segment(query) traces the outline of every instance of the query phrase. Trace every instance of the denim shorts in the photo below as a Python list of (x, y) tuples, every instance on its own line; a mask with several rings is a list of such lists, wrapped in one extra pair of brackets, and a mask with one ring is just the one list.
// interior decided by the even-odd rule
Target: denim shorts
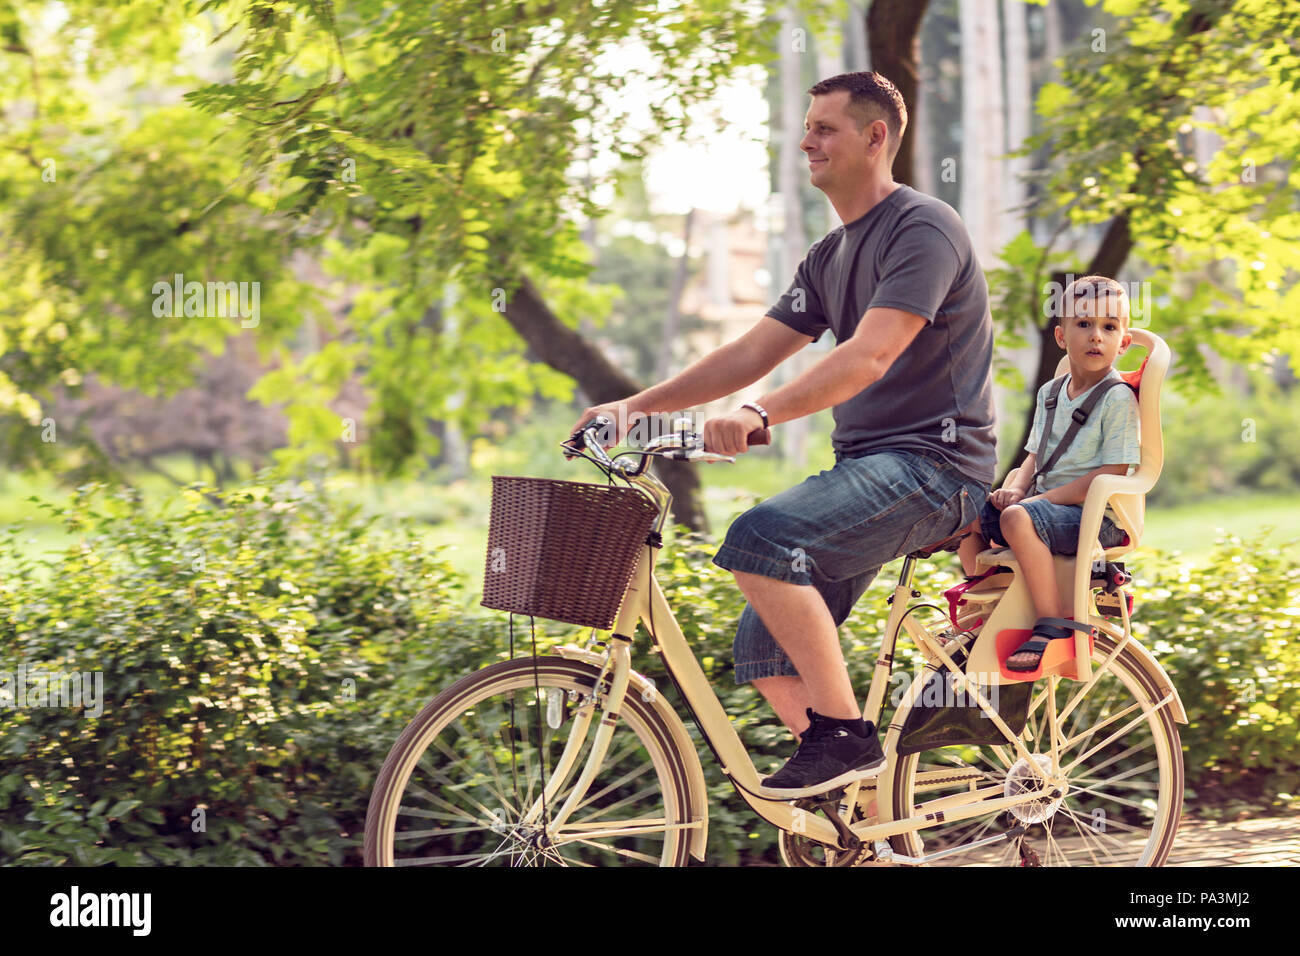
[[(876, 450), (862, 457), (846, 458), (837, 453), (836, 465), (757, 505), (734, 520), (713, 562), (720, 567), (816, 588), (826, 603), (836, 626), (840, 626), (884, 564), (957, 532), (974, 521), (990, 492), (987, 485), (967, 476), (935, 454), (908, 450)], [(734, 639), (735, 681), (739, 684), (765, 677), (798, 673), (750, 604), (745, 604)]]
[[(1082, 505), (1056, 504), (1040, 498), (1032, 501), (1019, 503), (1030, 516), (1037, 534), (1053, 554), (1077, 555), (1079, 529), (1083, 510)], [(1005, 546), (1000, 529), (1001, 512), (988, 500), (980, 513), (981, 534), (987, 542)], [(1103, 548), (1115, 547), (1124, 543), (1127, 534), (1108, 517), (1103, 516), (1098, 538)]]

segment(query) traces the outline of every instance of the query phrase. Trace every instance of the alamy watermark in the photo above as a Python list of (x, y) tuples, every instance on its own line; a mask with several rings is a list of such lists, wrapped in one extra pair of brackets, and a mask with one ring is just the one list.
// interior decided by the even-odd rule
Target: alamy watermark
[(176, 273), (172, 283), (160, 280), (154, 284), (151, 291), (155, 294), (152, 310), (155, 317), (207, 317), (222, 318), (240, 316), (242, 328), (256, 328), (260, 322), (260, 281), (220, 282), (210, 281), (205, 284), (197, 281), (185, 281), (182, 273)]
[(636, 413), (638, 417), (629, 422), (630, 416), (626, 403), (618, 403), (618, 422), (613, 422), (597, 431), (596, 438), (604, 445), (613, 442), (613, 429), (617, 426), (618, 435), (623, 436), (622, 443), (633, 448), (641, 448), (676, 431), (679, 422), (684, 419), (691, 432), (696, 435), (703, 434), (703, 414), (695, 411)]
[(15, 671), (0, 671), (0, 708), (85, 707), (85, 716), (98, 718), (103, 712), (103, 672), (66, 672), (45, 670), (39, 667), (31, 668), (23, 662)]
[[(1152, 292), (1150, 281), (1116, 282), (1126, 292), (1129, 308), (1129, 327), (1145, 328), (1150, 325)], [(1078, 277), (1071, 273), (1066, 275), (1064, 285), (1055, 281), (1046, 282), (1042, 290), (1044, 296), (1043, 313), (1044, 318), (1053, 319), (1061, 317), (1063, 294)], [(1099, 295), (1109, 294), (1106, 286), (1086, 282), (1076, 291), (1076, 301), (1091, 301)]]
[[(969, 672), (965, 674), (969, 684), (964, 686), (951, 671), (945, 668), (931, 674), (922, 684), (919, 692), (913, 701), (913, 705), (933, 708), (973, 708), (979, 710), (980, 719), (990, 719), (988, 713), (980, 706), (979, 697), (983, 698), (993, 710), (998, 711), (1002, 681), (998, 675)], [(916, 680), (925, 676), (924, 670), (912, 675), (900, 670), (890, 674), (889, 683), (894, 685), (890, 695), (891, 705), (896, 708), (901, 704), (906, 694)]]

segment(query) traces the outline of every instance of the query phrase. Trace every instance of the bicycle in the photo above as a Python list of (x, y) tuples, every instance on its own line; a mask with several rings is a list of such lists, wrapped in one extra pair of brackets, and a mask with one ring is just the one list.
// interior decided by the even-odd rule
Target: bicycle
[[(652, 570), (671, 496), (647, 468), (652, 457), (729, 463), (735, 458), (704, 452), (702, 439), (686, 427), (611, 459), (595, 438), (605, 423), (596, 420), (561, 446), (598, 464), (605, 474), (647, 494), (659, 510), (607, 641), (557, 647), (552, 655), (505, 660), (466, 676), (439, 694), (404, 730), (380, 770), (368, 809), (365, 836), (366, 865), (598, 865), (612, 862), (678, 866), (706, 859), (708, 796), (698, 750), (681, 718), (649, 680), (631, 668), (632, 635), (641, 623), (716, 763), (748, 807), (780, 830), (781, 859), (792, 866), (917, 865), (943, 863), (1162, 865), (1172, 847), (1182, 802), (1183, 772), (1177, 725), (1188, 721), (1172, 683), (1151, 654), (1134, 639), (1123, 600), (1118, 624), (1103, 617), (1089, 597), (1091, 636), (1077, 631), (1077, 659), (1058, 661), (1039, 681), (990, 674), (987, 686), (967, 673), (969, 661), (988, 657), (993, 638), (1033, 624), (1032, 604), (1014, 568), (1002, 589), (967, 593), (944, 633), (917, 620), (913, 578), (917, 561), (955, 548), (960, 535), (903, 556), (863, 714), (879, 726), (900, 630), (911, 638), (927, 662), (899, 701), (883, 743), (888, 762), (876, 777), (797, 801), (767, 789), (694, 655)], [(938, 675), (996, 727), (995, 742), (907, 750), (899, 745), (911, 718), (925, 714)], [(1029, 686), (1022, 731), (1013, 730), (993, 700), (1001, 689)], [(984, 552), (982, 563), (1004, 565), (1006, 553)]]

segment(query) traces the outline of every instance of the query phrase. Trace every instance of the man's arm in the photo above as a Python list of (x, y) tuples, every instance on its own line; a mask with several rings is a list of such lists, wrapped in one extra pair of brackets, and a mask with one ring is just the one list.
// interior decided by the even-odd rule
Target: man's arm
[[(589, 407), (581, 415), (571, 431), (575, 431), (597, 415), (605, 415), (614, 421), (616, 432), (619, 421), (630, 421), (634, 414), (676, 411), (707, 403), (734, 393), (759, 380), (783, 361), (810, 343), (812, 338), (769, 316), (763, 316), (747, 333), (708, 354), (674, 377), (618, 402)], [(623, 436), (615, 433), (610, 439), (615, 445)], [(619, 406), (625, 406), (624, 415), (619, 415)]]
[(912, 342), (927, 322), (923, 317), (902, 310), (890, 308), (873, 308), (868, 310), (852, 338), (834, 349), (825, 357), (792, 381), (759, 399), (759, 403), (768, 413), (770, 425), (797, 419), (844, 402), (883, 377), (894, 362)]
[(756, 382), (785, 360), (810, 343), (812, 339), (769, 316), (764, 316), (744, 335), (710, 353), (674, 377), (626, 399), (630, 410), (648, 413), (672, 411), (702, 405), (732, 394)]

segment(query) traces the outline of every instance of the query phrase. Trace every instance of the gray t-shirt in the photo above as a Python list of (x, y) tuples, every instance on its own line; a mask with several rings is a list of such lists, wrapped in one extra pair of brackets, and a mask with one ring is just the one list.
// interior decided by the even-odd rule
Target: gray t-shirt
[(926, 318), (927, 324), (881, 379), (834, 408), (833, 448), (849, 458), (884, 448), (934, 451), (969, 477), (991, 485), (996, 459), (991, 368), (993, 333), (986, 280), (958, 214), (945, 203), (902, 184), (862, 217), (835, 229), (810, 247), (789, 289), (766, 314), (816, 340), (829, 328), (839, 345), (850, 340), (869, 308), (889, 306)]

